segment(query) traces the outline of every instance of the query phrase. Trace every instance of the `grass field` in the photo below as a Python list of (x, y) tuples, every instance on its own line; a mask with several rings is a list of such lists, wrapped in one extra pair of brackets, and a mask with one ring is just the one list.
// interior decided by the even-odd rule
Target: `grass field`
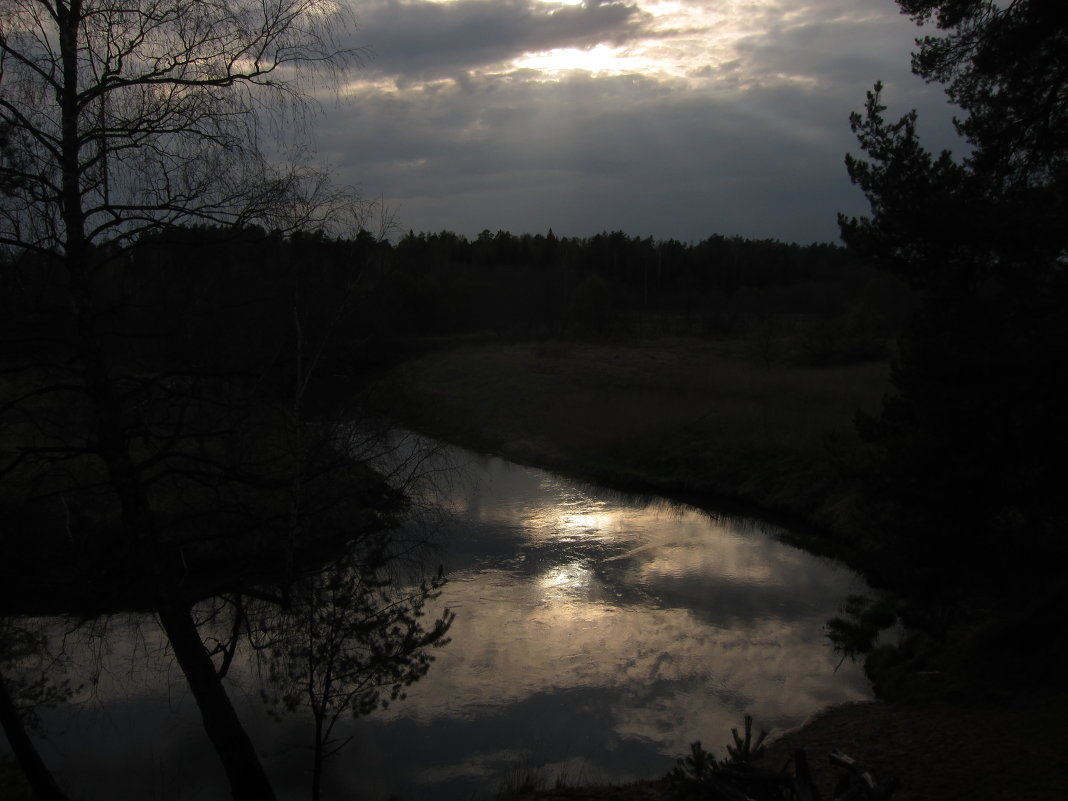
[(671, 339), (639, 343), (481, 343), (434, 352), (402, 364), (372, 389), (371, 404), (403, 423), (454, 442), (624, 489), (656, 492), (699, 502), (740, 504), (810, 522), (830, 531), (845, 527), (852, 496), (839, 468), (856, 446), (851, 420), (858, 408), (875, 410), (887, 389), (889, 366), (880, 361), (819, 368), (763, 363), (745, 342)]

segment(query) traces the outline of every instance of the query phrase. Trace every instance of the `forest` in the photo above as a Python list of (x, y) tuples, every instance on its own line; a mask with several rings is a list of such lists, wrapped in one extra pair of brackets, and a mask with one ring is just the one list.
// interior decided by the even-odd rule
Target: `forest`
[[(802, 245), (715, 235), (694, 245), (635, 237), (617, 231), (579, 238), (483, 231), (474, 241), (448, 231), (401, 235), (395, 242), (362, 230), (349, 239), (314, 233), (199, 227), (173, 229), (143, 237), (119, 258), (105, 263), (97, 277), (95, 303), (124, 350), (138, 342), (162, 356), (175, 347), (188, 347), (191, 357), (248, 359), (253, 343), (240, 332), (256, 331), (255, 348), (277, 349), (298, 312), (307, 341), (329, 338), (332, 358), (384, 366), (406, 348), (430, 347), (435, 340), (481, 337), (539, 341), (557, 338), (633, 340), (669, 336), (713, 336), (763, 341), (790, 336), (798, 343), (789, 358), (813, 364), (884, 358), (914, 299), (903, 282), (877, 272), (842, 246), (824, 243)], [(46, 259), (12, 257), (10, 252), (2, 265), (5, 341), (13, 353), (56, 338), (68, 326), (62, 273)], [(173, 341), (180, 330), (185, 346)]]

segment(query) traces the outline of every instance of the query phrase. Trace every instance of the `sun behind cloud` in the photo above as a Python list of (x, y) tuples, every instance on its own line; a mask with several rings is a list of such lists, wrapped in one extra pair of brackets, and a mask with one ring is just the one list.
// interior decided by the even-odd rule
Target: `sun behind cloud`
[(943, 95), (914, 80), (907, 57), (918, 31), (890, 0), (555, 0), (362, 0), (358, 46), (367, 46), (367, 59), (346, 88), (343, 108), (321, 142), (324, 156), (342, 165), (348, 180), (387, 194), (412, 228), (451, 229), (471, 237), (484, 228), (587, 235), (598, 230), (629, 230), (699, 240), (712, 231), (813, 242), (837, 237), (836, 213), (864, 213), (864, 198), (842, 179), (842, 155), (855, 145), (847, 120), (875, 79), (883, 79), (900, 107), (917, 106), (929, 130), (936, 121), (945, 144), (951, 147), (955, 136)]
[(526, 54), (515, 61), (515, 66), (521, 69), (532, 69), (552, 76), (575, 71), (582, 71), (597, 75), (611, 75), (637, 73), (647, 74), (658, 69), (658, 64), (653, 60), (631, 53), (625, 48), (602, 44), (589, 48), (559, 48)]
[[(741, 42), (760, 31), (770, 15), (780, 12), (780, 23), (789, 24), (788, 17), (773, 0), (725, 0), (713, 4), (665, 0), (636, 3), (644, 20), (641, 26), (642, 35), (622, 43), (606, 41), (586, 47), (562, 47), (527, 52), (513, 60), (514, 67), (541, 72), (544, 80), (556, 80), (578, 71), (601, 77), (638, 74), (652, 78), (697, 81), (713, 78), (727, 65), (740, 63), (738, 47)], [(544, 2), (548, 6), (582, 5), (582, 0), (575, 2)]]

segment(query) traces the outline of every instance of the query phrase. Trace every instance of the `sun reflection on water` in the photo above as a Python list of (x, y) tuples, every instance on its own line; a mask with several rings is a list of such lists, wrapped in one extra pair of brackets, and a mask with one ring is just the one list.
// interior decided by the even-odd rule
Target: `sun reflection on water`
[[(449, 580), (438, 602), (458, 612), (449, 645), (437, 652), (431, 672), (406, 690), (407, 699), (343, 729), (341, 737), (360, 730), (372, 749), (337, 764), (347, 781), (385, 769), (371, 757), (397, 752), (405, 770), (419, 764), (419, 781), (485, 782), (503, 765), (514, 766), (518, 755), (540, 765), (577, 755), (609, 781), (623, 781), (642, 765), (644, 779), (687, 749), (690, 742), (728, 733), (747, 711), (766, 729), (790, 728), (829, 704), (869, 697), (860, 669), (847, 663), (836, 674), (837, 659), (822, 636), (823, 624), (846, 595), (863, 588), (853, 574), (781, 544), (760, 528), (664, 502), (647, 503), (565, 481), (548, 474), (491, 459), (479, 462), (476, 480), (460, 482), (465, 491), (445, 499), (453, 522), (440, 545)], [(95, 691), (96, 702), (111, 715), (131, 698), (129, 687), (114, 687), (106, 675)], [(257, 674), (253, 662), (236, 658), (230, 679), (254, 692)], [(291, 732), (265, 726), (258, 732), (263, 748), (281, 750)], [(153, 695), (137, 696), (138, 705), (171, 703), (152, 681)], [(196, 718), (190, 711), (180, 736), (195, 728)], [(117, 649), (103, 661), (121, 662), (123, 650)], [(263, 716), (255, 702), (242, 713)], [(149, 642), (122, 634), (123, 642)], [(168, 687), (183, 686), (175, 673)], [(176, 670), (167, 660), (163, 672)]]
[(594, 581), (594, 576), (589, 567), (579, 562), (573, 562), (566, 564), (554, 566), (540, 575), (537, 581), (541, 588), (544, 603), (560, 603), (569, 604), (585, 600), (590, 594)]
[[(867, 692), (860, 674), (834, 674), (835, 659), (822, 637), (822, 625), (846, 592), (855, 587), (853, 575), (780, 544), (757, 527), (666, 502), (646, 503), (594, 490), (539, 472), (489, 459), (478, 495), (469, 506), (481, 525), (506, 525), (521, 556), (454, 577), (441, 601), (459, 609), (453, 640), (463, 645), (443, 651), (438, 667), (410, 692), (414, 703), (402, 712), (430, 721), (459, 714), (472, 704), (500, 709), (558, 693), (610, 694), (614, 736), (639, 738), (666, 754), (682, 748), (705, 727), (737, 725), (738, 710), (754, 711), (766, 726), (794, 725), (832, 697), (856, 700)], [(464, 678), (477, 672), (477, 683)]]

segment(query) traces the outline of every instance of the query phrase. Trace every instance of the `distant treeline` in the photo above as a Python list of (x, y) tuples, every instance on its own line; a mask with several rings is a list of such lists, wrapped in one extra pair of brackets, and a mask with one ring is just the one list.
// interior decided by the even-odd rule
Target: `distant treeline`
[(783, 329), (852, 314), (866, 317), (869, 328), (895, 328), (908, 301), (899, 286), (860, 264), (846, 249), (832, 244), (795, 245), (776, 241), (714, 236), (695, 244), (636, 237), (617, 231), (586, 238), (558, 238), (550, 231), (544, 235), (483, 232), (473, 241), (451, 232), (405, 235), (389, 252), (398, 279), (407, 283), (405, 296), (421, 305), (410, 325), (427, 333), (491, 331), (517, 336), (662, 335), (680, 334), (719, 335), (745, 334), (773, 319)]
[[(121, 353), (123, 348), (193, 359), (209, 356), (224, 368), (256, 351), (261, 359), (283, 360), (296, 336), (304, 347), (323, 342), (368, 350), (418, 338), (487, 335), (527, 338), (707, 335), (749, 338), (763, 343), (762, 356), (769, 359), (771, 340), (793, 339), (795, 356), (815, 361), (875, 356), (896, 331), (911, 301), (901, 284), (861, 263), (847, 249), (833, 244), (800, 245), (717, 235), (695, 244), (632, 237), (618, 231), (580, 238), (484, 231), (473, 240), (449, 231), (403, 235), (395, 243), (363, 231), (351, 238), (334, 238), (319, 232), (285, 235), (256, 228), (230, 229), (198, 227), (177, 229), (141, 240), (118, 255), (99, 254), (95, 278), (97, 312)], [(3, 262), (1, 293), (6, 340), (10, 349), (31, 338), (41, 343), (59, 338), (70, 325), (63, 272), (38, 256)]]

